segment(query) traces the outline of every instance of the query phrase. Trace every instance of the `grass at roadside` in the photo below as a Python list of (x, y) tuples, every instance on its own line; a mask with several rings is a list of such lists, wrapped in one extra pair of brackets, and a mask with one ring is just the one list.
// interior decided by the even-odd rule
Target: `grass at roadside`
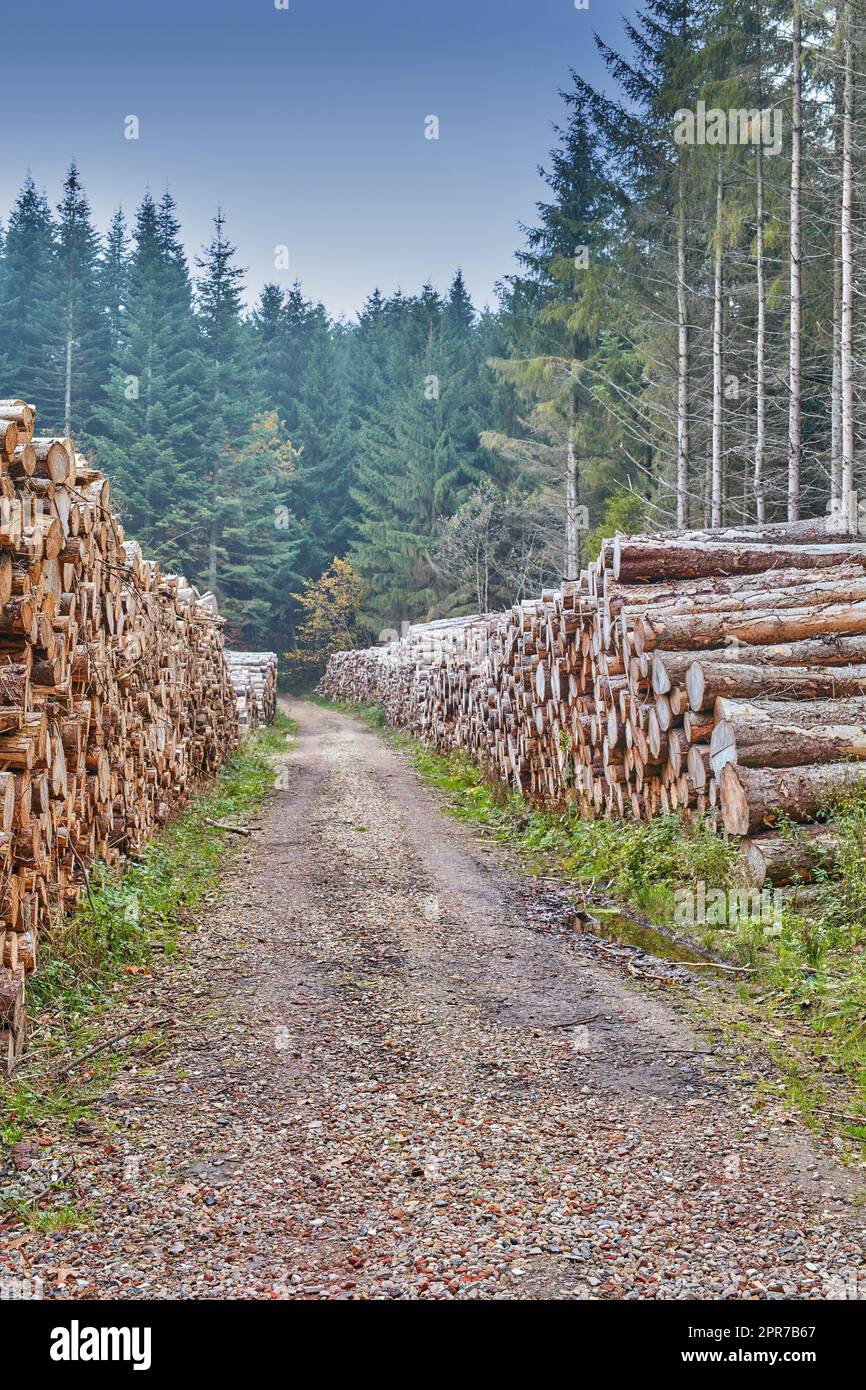
[(184, 811), (116, 875), (100, 868), (91, 871), (90, 890), (77, 910), (41, 936), (39, 970), (28, 986), (28, 1012), (34, 1024), (26, 1058), (11, 1079), (0, 1081), (0, 1143), (10, 1144), (45, 1125), (56, 1129), (87, 1121), (91, 1098), (102, 1090), (131, 1047), (151, 1052), (160, 1046), (161, 1033), (158, 1025), (89, 1058), (86, 1068), (60, 1075), (65, 1058), (85, 1054), (99, 1037), (101, 1018), (107, 1008), (121, 1003), (126, 988), (138, 977), (148, 975), (160, 959), (175, 952), (184, 929), (192, 923), (194, 912), (217, 887), (229, 853), (239, 848), (232, 835), (207, 823), (213, 821), (243, 825), (261, 805), (274, 780), (273, 757), (284, 752), (295, 731), (295, 723), (280, 713), (274, 727), (261, 730), (231, 756), (213, 784), (194, 796)]
[[(861, 794), (840, 799), (831, 811), (841, 839), (834, 875), (825, 872), (808, 892), (792, 890), (763, 903), (761, 912), (731, 912), (732, 890), (738, 889), (736, 850), (705, 820), (686, 825), (675, 815), (645, 823), (583, 820), (577, 813), (540, 810), (488, 778), (466, 754), (441, 756), (387, 727), (382, 709), (368, 706), (334, 706), (314, 696), (315, 702), (353, 714), (385, 734), (412, 762), (426, 782), (444, 794), (446, 810), (460, 820), (477, 823), (520, 856), (528, 869), (553, 872), (599, 898), (610, 897), (661, 926), (676, 928), (723, 961), (744, 967), (744, 974), (724, 993), (732, 1008), (726, 1025), (755, 1034), (782, 1076), (786, 1095), (815, 1129), (830, 1117), (834, 1129), (859, 1145), (866, 1144), (866, 798)], [(695, 912), (700, 884), (709, 910)]]

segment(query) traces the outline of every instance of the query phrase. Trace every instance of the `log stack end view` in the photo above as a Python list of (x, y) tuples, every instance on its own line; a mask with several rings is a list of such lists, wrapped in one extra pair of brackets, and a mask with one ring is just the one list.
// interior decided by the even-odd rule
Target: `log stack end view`
[(225, 654), (235, 694), (239, 729), (242, 734), (255, 732), (259, 726), (273, 723), (276, 715), (277, 695), (277, 655), (272, 652), (255, 653), (226, 650)]
[[(750, 887), (801, 881), (832, 855), (832, 827), (811, 824), (835, 791), (866, 786), (866, 545), (829, 519), (612, 538), (577, 579), (501, 613), (418, 625), (387, 646), (333, 655), (319, 689), (330, 699), (381, 705), (390, 721), (441, 753), (460, 749), (532, 800), (553, 806), (575, 805), (582, 815), (648, 819), (661, 814), (710, 814), (731, 836), (742, 837), (741, 866)], [(805, 827), (794, 843), (776, 829), (780, 814)]]
[[(186, 803), (196, 783), (214, 775), (239, 738), (236, 690), (224, 652), (224, 624), (212, 595), (202, 595), (182, 577), (164, 573), (129, 540), (111, 507), (110, 482), (77, 452), (71, 439), (36, 435), (34, 407), (20, 400), (0, 400), (0, 882), (0, 1065), (9, 1064), (24, 1040), (24, 981), (36, 969), (39, 932), (60, 911), (74, 907), (86, 889), (88, 866), (97, 859), (114, 867)], [(262, 720), (271, 717), (271, 667), (259, 689), (257, 659), (250, 658), (250, 695)]]

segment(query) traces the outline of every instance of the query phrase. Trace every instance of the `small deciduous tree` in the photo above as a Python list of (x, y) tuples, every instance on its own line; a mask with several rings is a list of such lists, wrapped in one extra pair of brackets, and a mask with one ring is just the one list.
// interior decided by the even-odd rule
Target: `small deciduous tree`
[(297, 632), (295, 649), (287, 656), (299, 678), (311, 679), (319, 675), (334, 652), (365, 645), (371, 636), (360, 616), (365, 594), (363, 583), (348, 559), (335, 557), (330, 566), (317, 580), (305, 580), (301, 592), (292, 595), (299, 607), (301, 618)]

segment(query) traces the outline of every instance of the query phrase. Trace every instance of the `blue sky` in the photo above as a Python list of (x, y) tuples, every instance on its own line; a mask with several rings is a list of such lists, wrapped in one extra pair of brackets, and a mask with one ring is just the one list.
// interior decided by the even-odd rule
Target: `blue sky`
[[(460, 264), (475, 303), (493, 302), (493, 283), (513, 268), (513, 253), (543, 191), (536, 167), (545, 160), (571, 67), (603, 85), (604, 76), (593, 42), (593, 29), (621, 47), (622, 15), (634, 7), (589, 0), (589, 10), (578, 10), (573, 0), (289, 0), (285, 11), (270, 0), (41, 0), (28, 6), (16, 72), (3, 104), (0, 150), (0, 213), (5, 221), (27, 168), (54, 205), (68, 160), (77, 159), (100, 229), (119, 202), (130, 215), (147, 187), (158, 197), (167, 186), (178, 201), (186, 245), (193, 256), (209, 235), (211, 217), (221, 203), (253, 296), (267, 279), (301, 283), (334, 314), (354, 315), (372, 288), (415, 290), (427, 278), (444, 289)], [(124, 118), (133, 114), (141, 121), (138, 141), (124, 139)], [(424, 139), (424, 119), (434, 114), (441, 124), (438, 141)], [(274, 268), (275, 246), (288, 246), (289, 271)]]

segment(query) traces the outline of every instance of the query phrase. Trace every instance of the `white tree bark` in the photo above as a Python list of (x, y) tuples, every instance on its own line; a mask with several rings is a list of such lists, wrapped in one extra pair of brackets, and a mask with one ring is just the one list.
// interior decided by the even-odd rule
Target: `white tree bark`
[(713, 380), (712, 421), (711, 512), (711, 525), (715, 527), (722, 524), (723, 492), (723, 409), (724, 405), (722, 336), (723, 328), (723, 254), (724, 236), (722, 223), (723, 213), (723, 170), (721, 152), (718, 159), (714, 265), (714, 299), (712, 341)]
[(72, 376), (73, 354), (73, 330), (72, 323), (73, 315), (70, 303), (65, 344), (65, 371), (64, 394), (64, 430), (67, 437), (71, 436), (72, 428), (71, 420), (72, 404)]
[(790, 319), (789, 342), (789, 415), (788, 438), (788, 519), (793, 522), (800, 518), (801, 412), (801, 334), (802, 312), (801, 247), (802, 82), (801, 63), (802, 20), (800, 0), (794, 0), (792, 58), (792, 103), (791, 110), (792, 134), (790, 184)]
[(834, 237), (833, 268), (833, 318), (831, 402), (830, 489), (830, 512), (834, 517), (842, 512), (842, 396), (841, 373), (841, 313), (842, 291), (841, 234), (841, 196), (836, 201)]
[(842, 505), (852, 523), (856, 522), (857, 509), (854, 494), (854, 350), (853, 337), (854, 301), (853, 226), (853, 125), (854, 103), (854, 52), (851, 5), (849, 0), (844, 11), (844, 78), (842, 134), (841, 259), (841, 320), (840, 337), (842, 493)]
[(566, 569), (564, 577), (568, 579), (577, 579), (580, 570), (579, 557), (580, 557), (578, 499), (578, 471), (577, 458), (573, 440), (569, 438), (567, 449), (566, 480)]
[(687, 244), (683, 158), (681, 154), (678, 170), (677, 288), (678, 345), (677, 362), (677, 477), (676, 481), (677, 525), (684, 528), (688, 524), (689, 451), (689, 345), (687, 296), (686, 292)]
[(764, 457), (766, 446), (766, 276), (764, 246), (764, 176), (762, 146), (759, 140), (756, 149), (756, 246), (757, 292), (756, 375), (756, 426), (753, 482), (757, 523), (763, 524), (766, 519), (766, 508), (764, 478)]

